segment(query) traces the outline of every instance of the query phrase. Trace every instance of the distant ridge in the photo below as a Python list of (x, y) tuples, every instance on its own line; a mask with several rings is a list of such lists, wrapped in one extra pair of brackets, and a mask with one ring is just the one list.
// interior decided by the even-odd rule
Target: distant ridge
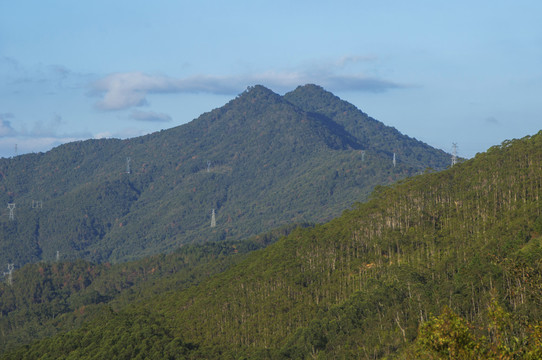
[(310, 84), (304, 86), (300, 86), (293, 91), (284, 95), (285, 99), (308, 112), (320, 114), (331, 119), (357, 138), (360, 144), (365, 148), (383, 152), (391, 155), (395, 152), (406, 161), (414, 165), (430, 167), (441, 169), (443, 159), (450, 156), (443, 151), (437, 151), (429, 145), (401, 133), (394, 128), (372, 118), (351, 104), (341, 99), (317, 85)]
[[(438, 170), (449, 166), (449, 155), (406, 136), (368, 117), (352, 105), (315, 85), (305, 85), (282, 97), (262, 86), (256, 84), (223, 106), (206, 113), (186, 124), (144, 136), (126, 140), (109, 139), (80, 141), (60, 146), (46, 153), (31, 154), (0, 160), (0, 203), (16, 202), (15, 221), (8, 221), (7, 210), (0, 220), (0, 263), (15, 262), (17, 267), (29, 262), (55, 259), (58, 250), (61, 259), (83, 258), (94, 261), (124, 261), (171, 250), (190, 242), (244, 238), (285, 224), (297, 222), (321, 222), (335, 217), (354, 202), (365, 200), (374, 186), (388, 183), (422, 172), (429, 167)], [(216, 227), (210, 227), (212, 208), (216, 213)], [(43, 204), (41, 209), (31, 208), (32, 202), (39, 200)], [(398, 155), (396, 168), (391, 162), (394, 152)], [(126, 173), (126, 158), (130, 158), (130, 174)]]

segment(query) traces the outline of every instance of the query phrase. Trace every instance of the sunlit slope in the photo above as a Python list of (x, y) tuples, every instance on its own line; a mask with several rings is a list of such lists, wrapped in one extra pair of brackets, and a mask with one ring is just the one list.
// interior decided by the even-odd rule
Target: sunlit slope
[[(396, 132), (382, 131), (383, 143), (389, 142), (389, 148), (368, 143), (346, 127), (324, 114), (310, 112), (261, 86), (255, 86), (220, 108), (204, 114), (187, 124), (145, 136), (126, 140), (91, 140), (63, 145), (43, 154), (30, 154), (0, 161), (0, 203), (16, 203), (14, 221), (8, 220), (8, 208), (4, 209), (0, 225), (0, 263), (14, 262), (19, 267), (28, 262), (55, 259), (58, 252), (61, 259), (83, 258), (96, 261), (123, 261), (172, 250), (184, 243), (243, 238), (292, 222), (321, 222), (333, 218), (356, 201), (364, 201), (375, 185), (388, 183), (424, 171), (426, 167), (443, 168), (449, 165), (449, 156)], [(418, 146), (424, 148), (423, 156), (417, 160), (402, 153), (395, 143), (404, 141), (406, 147)], [(331, 100), (357, 114), (359, 110), (336, 97)], [(297, 94), (307, 91), (305, 98), (315, 96), (312, 85), (295, 90)], [(216, 212), (216, 227), (210, 228), (212, 209)], [(395, 167), (391, 157), (396, 150), (397, 159)], [(376, 141), (375, 131), (370, 137)], [(321, 94), (330, 94), (319, 88)]]

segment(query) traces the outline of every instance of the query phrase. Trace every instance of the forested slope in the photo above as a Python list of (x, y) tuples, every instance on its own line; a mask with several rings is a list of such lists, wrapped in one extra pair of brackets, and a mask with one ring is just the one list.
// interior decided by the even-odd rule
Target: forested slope
[(519, 319), (541, 320), (541, 246), (542, 223), (540, 198), (542, 179), (542, 133), (531, 138), (506, 143), (448, 171), (421, 176), (396, 186), (379, 189), (370, 202), (345, 213), (339, 218), (317, 228), (297, 232), (209, 283), (178, 296), (163, 300), (164, 313), (176, 319), (175, 326), (191, 341), (214, 344), (217, 348), (232, 343), (238, 352), (253, 349), (281, 349), (287, 353), (301, 351), (321, 351), (335, 355), (362, 356), (365, 351), (382, 356), (392, 353), (415, 337), (418, 324), (447, 305), (474, 323), (483, 321), (492, 295)]
[[(0, 267), (12, 262), (18, 268), (29, 262), (54, 260), (58, 251), (61, 260), (81, 258), (98, 262), (131, 260), (154, 254), (172, 251), (183, 244), (219, 240), (238, 240), (290, 223), (328, 221), (356, 201), (364, 201), (374, 186), (389, 183), (429, 168), (442, 169), (449, 165), (449, 155), (382, 126), (374, 128), (376, 121), (358, 117), (359, 110), (320, 88), (304, 87), (295, 90), (299, 98), (332, 96), (324, 106), (341, 108), (356, 119), (355, 126), (347, 126), (324, 114), (305, 109), (301, 102), (297, 105), (261, 86), (254, 86), (220, 108), (211, 111), (184, 125), (145, 136), (126, 140), (104, 139), (69, 143), (42, 154), (30, 154), (0, 160), (0, 204), (4, 204), (0, 219)], [(364, 129), (364, 122), (371, 122), (371, 142), (367, 142), (351, 129)], [(8, 203), (15, 203), (14, 220), (9, 219)], [(398, 147), (397, 143), (404, 143), (404, 148), (420, 149), (409, 154)], [(216, 227), (210, 228), (212, 209), (216, 212)], [(392, 162), (393, 152), (397, 152), (396, 167)]]
[[(532, 137), (506, 142), (473, 159), (442, 172), (422, 175), (393, 186), (377, 188), (370, 201), (345, 212), (338, 218), (310, 229), (300, 229), (265, 249), (254, 253), (228, 270), (184, 291), (173, 291), (125, 308), (118, 313), (86, 325), (84, 329), (42, 341), (10, 355), (36, 357), (53, 353), (73, 358), (94, 356), (84, 350), (93, 349), (107, 355), (116, 354), (108, 344), (122, 343), (131, 356), (168, 356), (172, 358), (317, 358), (365, 358), (404, 357), (449, 358), (453, 353), (488, 358), (503, 358), (513, 353), (516, 358), (536, 358), (542, 317), (542, 204), (542, 132)], [(461, 329), (467, 340), (465, 350), (451, 351), (454, 341), (444, 342), (439, 349), (431, 340), (456, 336), (447, 330)], [(142, 328), (159, 337), (156, 348), (137, 343)], [(118, 320), (130, 318), (127, 331), (114, 332)], [(179, 353), (168, 353), (175, 342)], [(507, 317), (508, 328), (498, 326)], [(420, 323), (426, 324), (418, 338)], [(107, 338), (98, 334), (114, 334)]]
[(172, 253), (153, 256), (136, 261), (118, 264), (98, 264), (81, 260), (71, 261), (43, 262), (36, 264), (29, 264), (13, 272), (10, 284), (7, 277), (0, 284), (0, 353), (10, 348), (64, 331), (76, 328), (96, 318), (112, 315), (112, 310), (117, 311), (136, 301), (143, 301), (156, 295), (171, 290), (180, 291), (224, 270), (238, 262), (250, 252), (263, 248), (288, 233), (297, 226), (307, 226), (302, 224), (286, 226), (245, 240), (213, 242), (202, 244), (191, 244), (183, 246)]
[(426, 144), (399, 132), (398, 130), (372, 118), (350, 103), (341, 100), (336, 96), (316, 85), (304, 85), (284, 95), (285, 99), (308, 112), (320, 115), (331, 119), (355, 137), (365, 149), (371, 149), (386, 154), (390, 157), (395, 153), (398, 159), (409, 164), (437, 169), (442, 169), (442, 153), (430, 151), (431, 147)]

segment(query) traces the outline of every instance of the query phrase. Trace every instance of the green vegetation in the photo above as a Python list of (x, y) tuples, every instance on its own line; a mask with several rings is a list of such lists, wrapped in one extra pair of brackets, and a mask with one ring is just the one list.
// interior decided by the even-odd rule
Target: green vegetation
[(535, 324), (521, 324), (512, 320), (512, 316), (494, 301), (489, 306), (483, 328), (476, 328), (460, 317), (449, 308), (445, 307), (441, 315), (433, 318), (421, 325), (419, 335), (415, 343), (406, 353), (406, 358), (418, 359), (542, 359), (542, 322)]
[(384, 156), (390, 157), (395, 153), (401, 161), (423, 169), (428, 168), (441, 169), (449, 158), (442, 152), (436, 152), (428, 145), (400, 133), (394, 128), (387, 126), (364, 113), (351, 104), (342, 101), (331, 93), (324, 91), (321, 87), (314, 85), (299, 86), (300, 87), (284, 96), (286, 100), (307, 111), (330, 119), (355, 137), (364, 149), (370, 149), (374, 152), (379, 152)]
[(136, 301), (142, 301), (172, 290), (179, 291), (196, 284), (240, 261), (248, 253), (262, 248), (290, 232), (295, 226), (291, 225), (241, 241), (229, 241), (215, 242), (198, 245), (186, 245), (167, 255), (157, 255), (133, 262), (112, 265), (91, 263), (84, 261), (30, 264), (13, 273), (13, 284), (0, 283), (0, 351), (63, 331), (79, 327), (85, 322), (104, 313), (108, 315), (114, 310), (119, 310)]
[[(332, 221), (306, 229), (298, 229), (264, 249), (247, 254), (226, 269), (189, 287), (156, 292), (152, 283), (141, 283), (147, 295), (140, 301), (128, 301), (73, 330), (5, 353), (4, 358), (40, 358), (60, 354), (66, 358), (98, 353), (109, 358), (118, 356), (120, 343), (128, 356), (186, 358), (275, 358), (363, 358), (441, 359), (456, 358), (540, 358), (542, 307), (542, 136), (542, 132), (534, 136), (504, 143), (446, 171), (421, 175), (388, 187), (378, 187), (367, 203), (357, 205)], [(152, 344), (141, 343), (142, 333), (154, 340)]]
[[(27, 263), (55, 260), (58, 251), (62, 260), (82, 259), (99, 263), (135, 260), (146, 256), (173, 251), (183, 244), (222, 240), (238, 240), (288, 224), (304, 222), (321, 223), (337, 216), (356, 201), (364, 201), (376, 185), (387, 184), (423, 171), (428, 167), (442, 169), (449, 165), (449, 156), (368, 118), (353, 106), (314, 86), (301, 87), (284, 98), (261, 86), (255, 86), (220, 108), (204, 114), (191, 122), (168, 130), (128, 140), (91, 140), (66, 144), (43, 154), (31, 154), (0, 160), (0, 202), (3, 215), (0, 220), (0, 265), (14, 262), (18, 269)], [(8, 221), (7, 202), (16, 202), (15, 221)], [(216, 208), (217, 226), (210, 229), (211, 210)], [(325, 97), (319, 113), (313, 112), (312, 105)], [(398, 153), (397, 167), (392, 167), (392, 152)], [(126, 173), (128, 156), (130, 160), (130, 173)], [(341, 116), (329, 116), (340, 110)], [(42, 207), (32, 205), (41, 200)]]

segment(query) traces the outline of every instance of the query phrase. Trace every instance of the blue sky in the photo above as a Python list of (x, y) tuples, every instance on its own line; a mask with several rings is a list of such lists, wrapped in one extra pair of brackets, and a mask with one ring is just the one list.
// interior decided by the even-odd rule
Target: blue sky
[(304, 1), (165, 1), (100, 1), (48, 1), (0, 1), (0, 156), (7, 157), (22, 153), (44, 151), (65, 142), (82, 139), (106, 137), (127, 138), (177, 126), (224, 104), (251, 85), (262, 84), (281, 94), (307, 83), (319, 84), (378, 120), (426, 143), (449, 152), (455, 141), (460, 156), (471, 157), (504, 140), (536, 133), (542, 128), (542, 1), (420, 1)]

